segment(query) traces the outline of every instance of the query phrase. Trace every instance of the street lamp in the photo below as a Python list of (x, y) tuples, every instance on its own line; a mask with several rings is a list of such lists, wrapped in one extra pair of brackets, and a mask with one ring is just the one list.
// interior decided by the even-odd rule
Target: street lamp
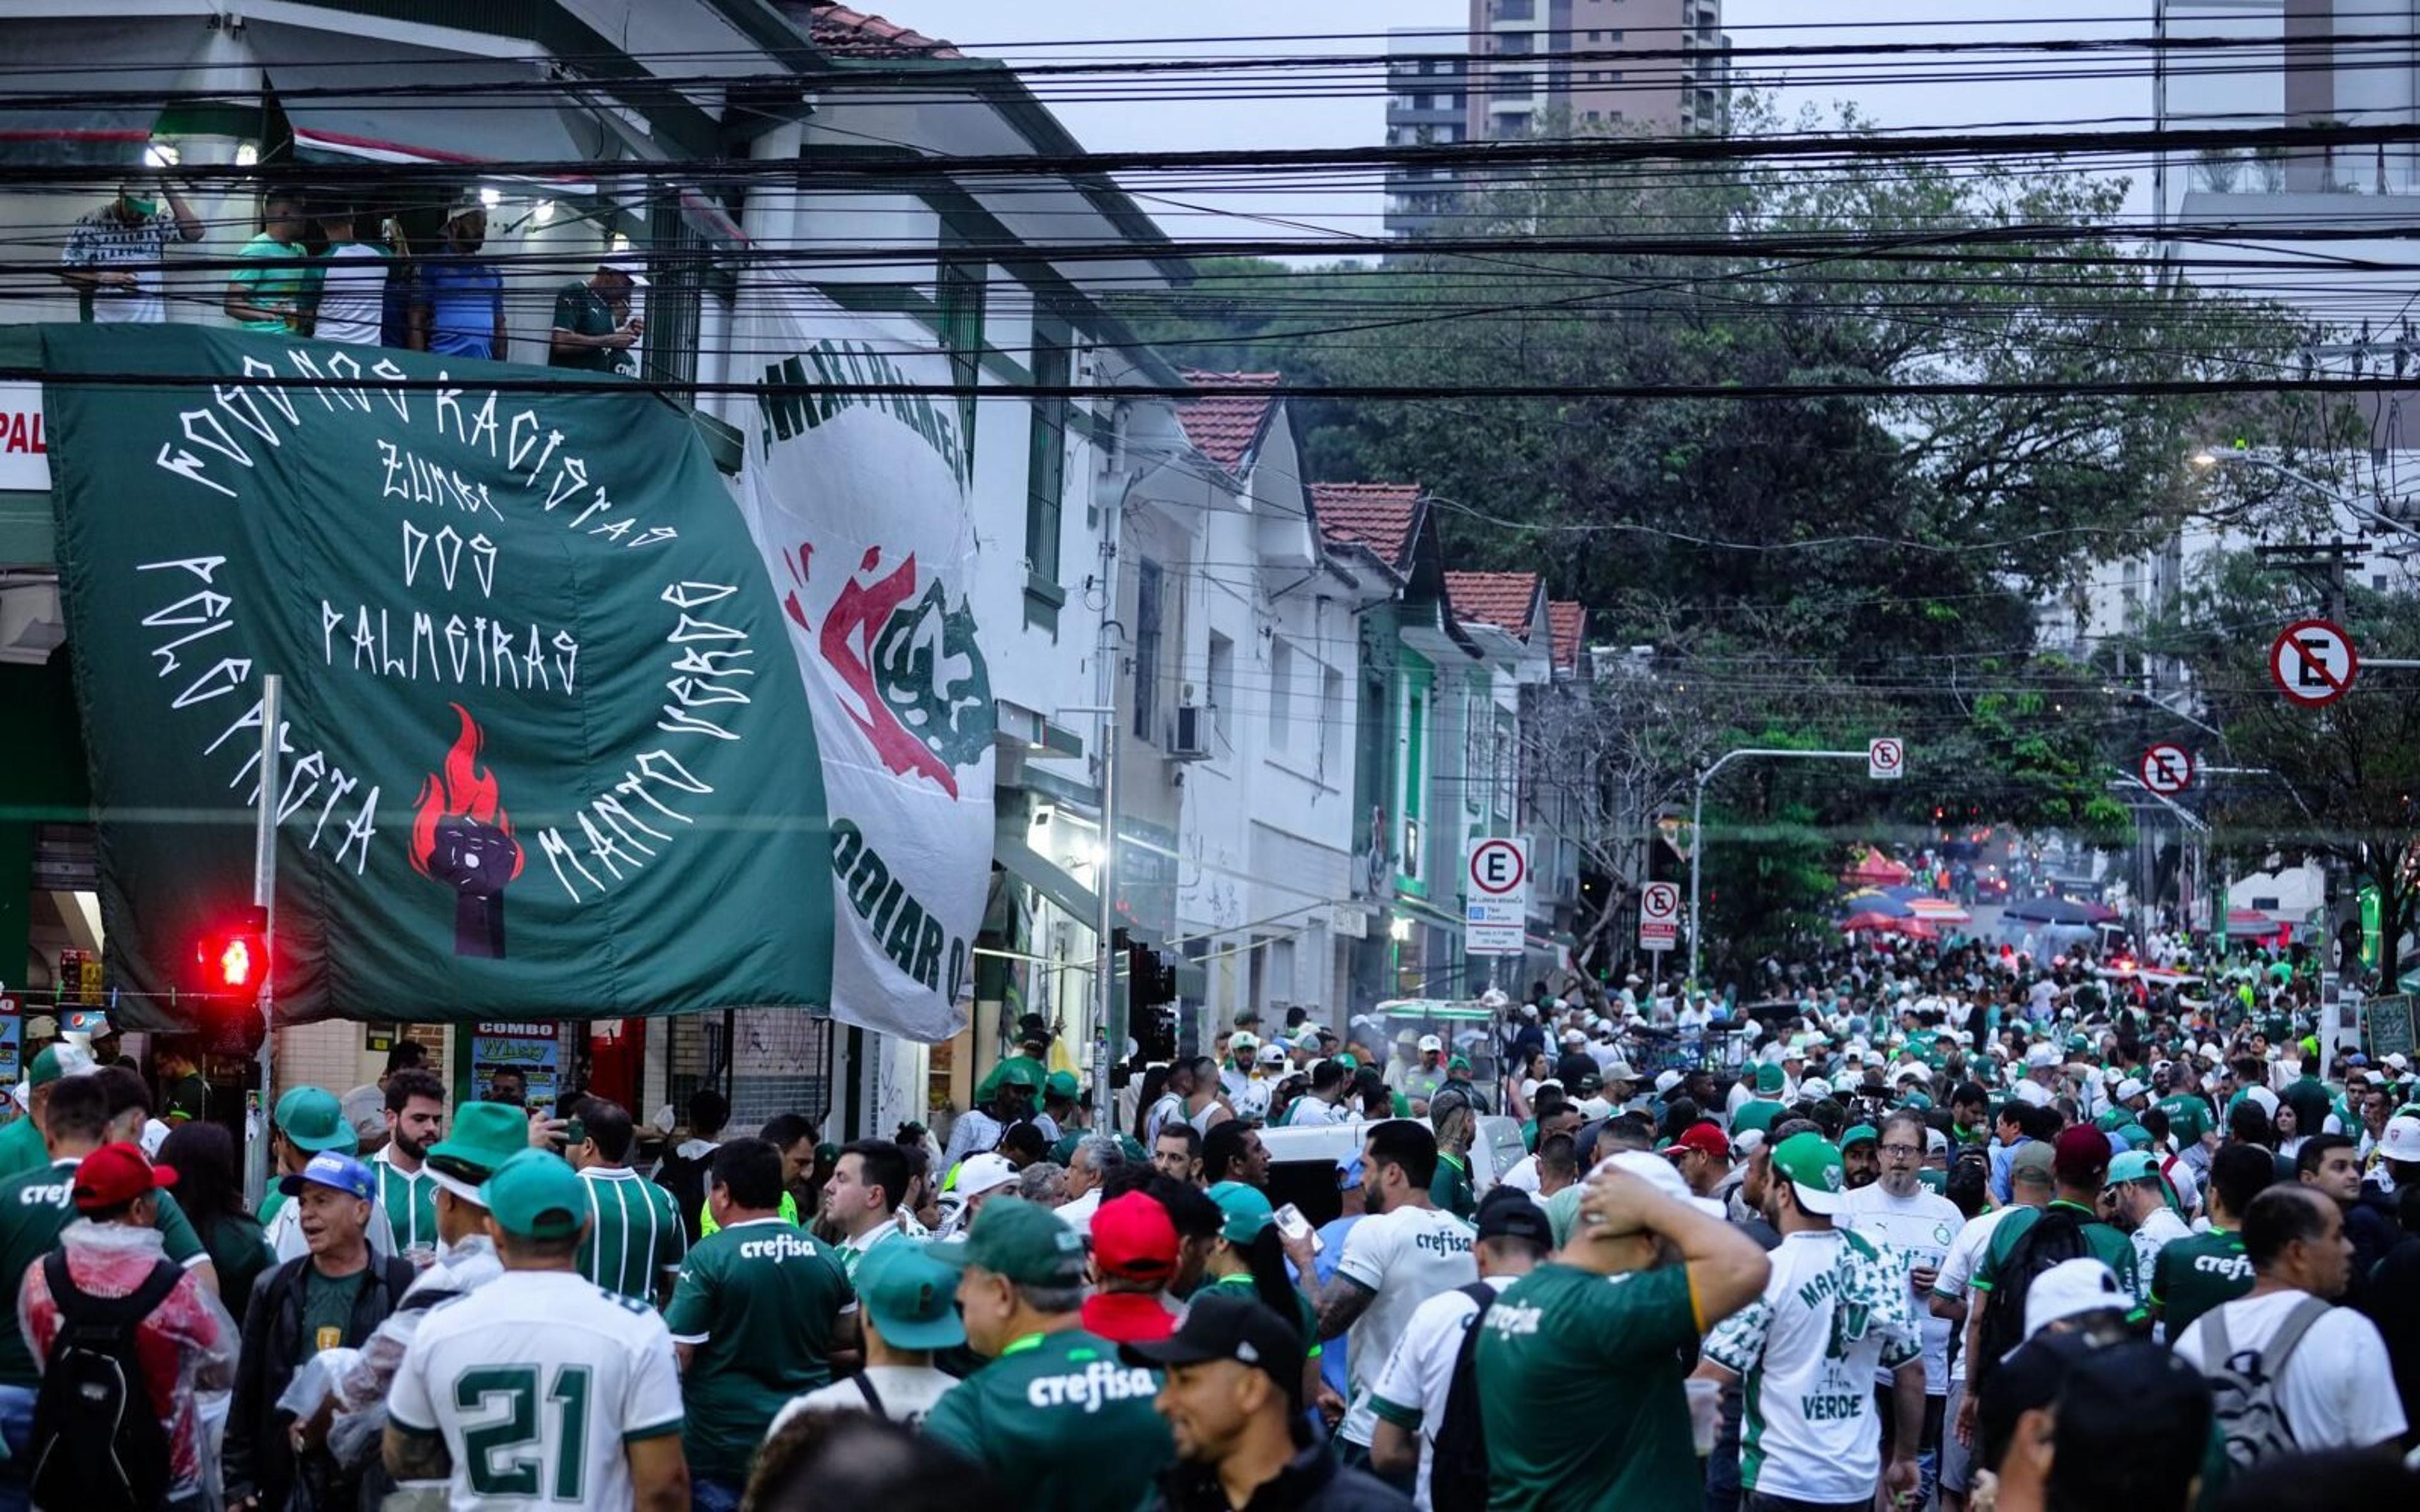
[(2190, 460), (2196, 468), (2209, 469), (2223, 463), (2250, 464), (2266, 470), (2299, 485), (2342, 509), (2368, 522), (2405, 536), (2420, 539), (2420, 530), (2385, 515), (2366, 502), (2338, 491), (2335, 487), (2268, 457), (2242, 449), (2220, 452), (2203, 449), (2191, 454)]

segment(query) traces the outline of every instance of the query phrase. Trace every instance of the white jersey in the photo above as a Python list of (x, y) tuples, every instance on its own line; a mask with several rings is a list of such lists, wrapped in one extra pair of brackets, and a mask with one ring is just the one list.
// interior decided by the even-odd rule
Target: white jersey
[(1347, 1442), (1367, 1447), (1373, 1436), (1375, 1415), (1369, 1402), (1374, 1383), (1418, 1308), (1430, 1298), (1477, 1280), (1473, 1227), (1450, 1213), (1435, 1209), (1404, 1207), (1361, 1219), (1347, 1235), (1335, 1273), (1369, 1288), (1375, 1295), (1348, 1332), (1350, 1405), (1339, 1431)]
[[(2014, 1205), (1985, 1212), (1966, 1221), (1956, 1236), (1936, 1279), (1933, 1294), (1948, 1302), (1971, 1303), (1969, 1288), (1975, 1273), (1988, 1250), (1993, 1230), (2013, 1212), (2029, 1210)], [(1948, 1379), (1954, 1386), (1967, 1380), (1965, 1353), (1962, 1349), (1952, 1362)]]
[(632, 1440), (679, 1431), (684, 1408), (672, 1340), (659, 1315), (644, 1304), (615, 1299), (573, 1272), (510, 1271), (429, 1315), (410, 1345), (388, 1398), (391, 1421), (405, 1429), (442, 1434), (452, 1462), (448, 1504), (458, 1512), (478, 1509), (630, 1506), (635, 1499), (624, 1448)]
[(1771, 1256), (1771, 1274), (1761, 1299), (1719, 1323), (1704, 1341), (1702, 1356), (1745, 1379), (1742, 1488), (1771, 1497), (1823, 1504), (1865, 1503), (1872, 1498), (1882, 1469), (1874, 1374), (1921, 1358), (1922, 1343), (1902, 1268), (1857, 1233), (1838, 1228), (1792, 1233)]
[[(1373, 1408), (1380, 1415), (1413, 1427), (1420, 1450), (1414, 1504), (1424, 1511), (1432, 1506), (1432, 1479), (1435, 1442), (1443, 1421), (1460, 1349), (1480, 1308), (1459, 1287), (1428, 1299), (1415, 1312), (1373, 1383)], [(1498, 1294), (1519, 1277), (1501, 1275), (1483, 1279)]]
[(929, 1365), (869, 1365), (853, 1377), (793, 1397), (773, 1418), (765, 1436), (769, 1441), (790, 1422), (802, 1414), (879, 1412), (892, 1421), (909, 1427), (919, 1427), (941, 1396), (957, 1383), (955, 1379)]
[[(1921, 1268), (1938, 1273), (1965, 1221), (1958, 1208), (1947, 1198), (1921, 1186), (1907, 1198), (1893, 1198), (1878, 1181), (1847, 1194), (1848, 1208), (1838, 1223), (1872, 1241), (1900, 1264), (1904, 1274)], [(1928, 1395), (1942, 1396), (1948, 1388), (1948, 1348), (1952, 1326), (1948, 1320), (1931, 1316), (1928, 1295), (1916, 1292), (1912, 1277), (1908, 1284), (1911, 1309), (1920, 1323), (1923, 1335)]]
[(2164, 1205), (2152, 1211), (2130, 1236), (2136, 1255), (2138, 1274), (2147, 1289), (2154, 1274), (2159, 1251), (2176, 1241), (2192, 1237), (2192, 1231), (2179, 1216)]
[[(2349, 1307), (2332, 1307), (2312, 1326), (2288, 1359), (2273, 1389), (2296, 1445), (2305, 1451), (2366, 1448), (2400, 1439), (2408, 1427), (2381, 1335), (2369, 1319)], [(2174, 1343), (2175, 1352), (2198, 1369), (2209, 1371), (2205, 1351), (2212, 1318), (2224, 1316), (2231, 1350), (2238, 1353), (2263, 1349), (2307, 1293), (2288, 1289), (2229, 1302), (2196, 1319)]]

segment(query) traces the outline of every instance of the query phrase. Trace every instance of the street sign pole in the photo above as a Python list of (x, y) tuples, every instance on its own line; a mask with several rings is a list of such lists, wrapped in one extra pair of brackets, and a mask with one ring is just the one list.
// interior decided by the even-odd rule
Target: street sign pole
[(279, 729), (282, 714), (282, 675), (271, 673), (263, 676), (261, 704), (261, 744), (258, 768), (259, 796), (256, 811), (253, 903), (263, 911), (263, 953), (270, 966), (262, 974), (258, 1007), (262, 1021), (262, 1035), (256, 1061), (257, 1106), (246, 1118), (245, 1190), (247, 1206), (256, 1209), (267, 1193), (274, 1030), (272, 1011), (276, 979), (275, 878), (276, 867), (275, 815), (280, 779)]
[(1872, 750), (1802, 750), (1776, 748), (1741, 748), (1727, 752), (1696, 774), (1690, 849), (1690, 884), (1688, 929), (1689, 940), (1689, 968), (1686, 988), (1698, 991), (1702, 933), (1700, 865), (1705, 844), (1701, 813), (1706, 788), (1712, 779), (1732, 761), (1745, 759), (1793, 760), (1854, 760), (1871, 763)]

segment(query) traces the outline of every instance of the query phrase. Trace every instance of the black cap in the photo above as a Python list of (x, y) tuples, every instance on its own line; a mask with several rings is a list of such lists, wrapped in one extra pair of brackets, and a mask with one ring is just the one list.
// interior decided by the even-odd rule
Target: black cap
[(1528, 1240), (1552, 1248), (1552, 1229), (1545, 1211), (1525, 1192), (1508, 1185), (1495, 1186), (1479, 1207), (1475, 1218), (1477, 1241), (1497, 1238)]
[[(2186, 1485), (2200, 1467), (2214, 1414), (2211, 1384), (2198, 1370), (2164, 1347), (2132, 1338), (2113, 1343), (2092, 1355), (2090, 1367), (2071, 1372), (2060, 1394), (2055, 1423), (2052, 1487), (2055, 1499), (2072, 1505), (2136, 1506), (2158, 1499), (2162, 1489)], [(2071, 1498), (2056, 1495), (2062, 1487), (2075, 1491)]]
[(1159, 1367), (1229, 1360), (1260, 1368), (1285, 1389), (1290, 1400), (1298, 1399), (1304, 1365), (1304, 1347), (1295, 1325), (1264, 1305), (1254, 1295), (1218, 1286), (1196, 1295), (1172, 1334), (1162, 1341), (1121, 1345), (1120, 1355), (1129, 1365)]

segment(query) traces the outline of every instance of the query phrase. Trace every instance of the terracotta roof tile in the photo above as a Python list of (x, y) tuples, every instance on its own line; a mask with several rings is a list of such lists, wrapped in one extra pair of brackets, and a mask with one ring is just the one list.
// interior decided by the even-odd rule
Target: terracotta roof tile
[[(1178, 419), (1188, 439), (1211, 461), (1231, 472), (1238, 470), (1265, 425), (1274, 395), (1213, 396), (1179, 406)], [(1192, 382), (1235, 386), (1249, 385), (1275, 389), (1282, 377), (1276, 373), (1230, 373), (1188, 371), (1184, 376)]]
[(1526, 641), (1540, 580), (1535, 573), (1448, 571), (1445, 575), (1450, 608), (1459, 621), (1494, 625)]
[(1415, 485), (1356, 483), (1319, 483), (1311, 485), (1311, 497), (1324, 542), (1331, 546), (1362, 546), (1391, 566), (1403, 564), (1416, 522), (1419, 488)]
[(1551, 651), (1553, 665), (1559, 669), (1576, 669), (1583, 647), (1587, 614), (1584, 606), (1575, 601), (1550, 601), (1547, 606), (1552, 643)]
[(792, 0), (783, 8), (791, 13), (805, 12), (810, 38), (816, 46), (835, 54), (860, 58), (927, 57), (955, 59), (966, 55), (945, 41), (924, 36), (883, 18), (818, 0)]

